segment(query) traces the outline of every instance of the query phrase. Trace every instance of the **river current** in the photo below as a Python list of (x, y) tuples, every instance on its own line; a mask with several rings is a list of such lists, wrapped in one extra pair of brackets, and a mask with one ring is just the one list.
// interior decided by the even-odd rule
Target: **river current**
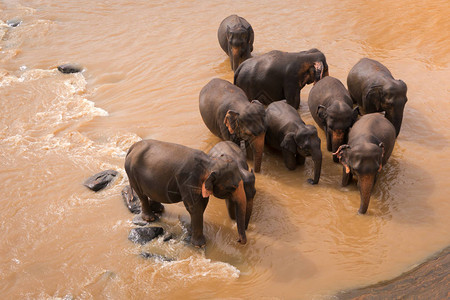
[[(369, 1), (355, 0), (333, 1), (169, 1), (5, 0), (0, 2), (0, 230), (0, 294), (2, 299), (42, 299), (66, 297), (78, 299), (202, 299), (207, 298), (330, 299), (340, 291), (360, 287), (398, 276), (450, 244), (449, 121), (450, 6), (448, 1)], [(408, 86), (408, 98), (401, 128), (392, 156), (378, 178), (367, 215), (358, 215), (360, 196), (356, 185), (340, 186), (342, 167), (332, 162), (323, 131), (319, 130), (324, 155), (320, 183), (312, 187), (306, 180), (312, 176), (312, 161), (308, 158), (304, 167), (288, 172), (277, 152), (265, 150), (261, 173), (256, 175), (257, 194), (245, 246), (237, 244), (236, 224), (229, 219), (224, 200), (211, 198), (205, 213), (206, 248), (197, 250), (186, 243), (188, 213), (182, 204), (169, 205), (158, 224), (174, 236), (168, 243), (161, 238), (143, 246), (134, 244), (127, 239), (133, 216), (124, 205), (120, 191), (129, 183), (123, 166), (126, 152), (133, 143), (148, 138), (172, 142), (207, 151), (219, 141), (203, 124), (198, 108), (200, 89), (214, 77), (233, 81), (229, 60), (218, 44), (217, 32), (220, 22), (230, 14), (239, 14), (251, 24), (255, 32), (254, 56), (276, 49), (292, 52), (318, 48), (326, 55), (330, 74), (345, 83), (349, 70), (362, 56), (376, 59), (389, 68), (396, 79), (402, 79)], [(111, 186), (96, 194), (81, 185), (87, 177), (106, 169), (115, 169), (120, 173)], [(301, 90), (300, 115), (306, 123), (315, 125), (307, 106), (310, 85)], [(62, 74), (55, 68), (62, 63), (79, 63), (85, 68), (82, 73)], [(144, 259), (140, 252), (149, 252), (162, 256)], [(21, 21), (18, 27), (12, 27), (6, 23), (11, 20)]]

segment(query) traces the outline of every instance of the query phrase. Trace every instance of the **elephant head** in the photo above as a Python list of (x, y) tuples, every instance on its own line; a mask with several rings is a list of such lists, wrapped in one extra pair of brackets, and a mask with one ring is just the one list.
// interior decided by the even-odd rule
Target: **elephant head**
[[(325, 131), (327, 142), (327, 151), (336, 152), (339, 146), (347, 143), (349, 130), (356, 121), (359, 114), (359, 108), (357, 107), (353, 109), (345, 103), (341, 101), (335, 101), (330, 106), (326, 107), (322, 105), (319, 105), (316, 112), (318, 119), (320, 120)], [(338, 162), (337, 156), (333, 155), (333, 161)]]
[[(311, 156), (314, 163), (314, 179), (308, 179), (308, 182), (312, 184), (317, 184), (319, 180), (321, 172), (322, 157), (321, 146), (321, 142), (318, 136), (317, 130), (314, 126), (310, 125), (306, 125), (306, 126), (298, 128), (295, 132), (291, 132), (286, 135), (280, 145), (283, 150), (290, 152), (296, 155), (301, 155), (302, 157)], [(291, 162), (285, 161), (286, 166), (290, 169), (294, 169), (296, 162)], [(284, 156), (285, 160), (289, 157)]]
[(231, 67), (235, 72), (241, 62), (245, 60), (250, 57), (253, 49), (253, 39), (254, 37), (253, 30), (250, 25), (248, 28), (241, 24), (238, 24), (232, 27), (227, 26), (226, 32), (226, 36), (228, 43), (228, 54), (230, 58)]
[(299, 85), (301, 89), (307, 84), (315, 83), (324, 77), (328, 76), (329, 74), (328, 70), (328, 66), (324, 55), (319, 50), (314, 48), (303, 52), (299, 52), (302, 54), (310, 54), (308, 58), (303, 62), (299, 71), (299, 78), (300, 80)]
[(249, 143), (253, 151), (254, 167), (256, 173), (260, 172), (264, 147), (264, 141), (266, 129), (267, 128), (265, 120), (265, 108), (258, 100), (254, 100), (239, 113), (232, 110), (228, 110), (224, 119), (224, 123), (228, 129), (229, 133), (236, 136), (240, 140), (244, 140)]
[(394, 125), (396, 132), (397, 137), (399, 133), (401, 128), (404, 108), (407, 101), (407, 87), (405, 83), (401, 80), (393, 80), (383, 85), (375, 86), (370, 87), (367, 92), (365, 98), (368, 103), (373, 103), (376, 107), (376, 111), (385, 111), (385, 117)]
[[(241, 168), (240, 171), (243, 181), (247, 204), (246, 204), (245, 227), (247, 230), (253, 207), (253, 200), (256, 193), (255, 184), (255, 176), (253, 170), (249, 171), (245, 170)], [(236, 219), (236, 208), (234, 202), (230, 201), (231, 200), (226, 200), (227, 207), (230, 218), (234, 220)]]
[(247, 201), (242, 178), (237, 163), (232, 158), (222, 154), (220, 158), (211, 158), (211, 165), (202, 183), (202, 196), (205, 198), (209, 197), (211, 194), (220, 199), (227, 199), (234, 204), (236, 220), (240, 243), (245, 244), (246, 242), (246, 235), (245, 231), (246, 227), (246, 219)]
[(385, 151), (383, 142), (378, 144), (370, 143), (365, 143), (363, 144), (359, 144), (352, 147), (346, 144), (339, 147), (335, 154), (344, 167), (343, 174), (343, 185), (348, 184), (348, 179), (352, 174), (358, 177), (358, 187), (360, 191), (361, 201), (360, 207), (358, 212), (361, 214), (365, 214), (368, 208), (373, 187), (376, 181), (377, 175), (381, 170)]

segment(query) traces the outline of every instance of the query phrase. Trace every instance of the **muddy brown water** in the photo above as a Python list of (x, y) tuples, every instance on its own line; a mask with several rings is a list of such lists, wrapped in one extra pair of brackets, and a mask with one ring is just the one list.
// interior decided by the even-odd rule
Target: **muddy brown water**
[[(0, 294), (3, 299), (73, 297), (78, 299), (213, 298), (327, 299), (343, 290), (361, 287), (392, 278), (411, 269), (432, 254), (450, 244), (450, 222), (449, 101), (450, 7), (447, 1), (283, 1), (175, 1), (42, 1), (0, 1), (0, 232)], [(151, 138), (174, 142), (207, 151), (219, 140), (206, 129), (198, 110), (198, 92), (210, 79), (217, 77), (232, 81), (233, 74), (227, 57), (218, 44), (217, 29), (222, 19), (233, 13), (246, 17), (255, 31), (254, 56), (275, 49), (294, 52), (316, 47), (326, 55), (331, 75), (346, 83), (347, 72), (362, 56), (379, 60), (408, 85), (408, 102), (405, 109), (403, 125), (392, 155), (377, 181), (367, 216), (357, 215), (360, 199), (356, 185), (340, 188), (341, 167), (333, 162), (325, 147), (323, 132), (319, 131), (324, 153), (322, 175), (318, 186), (311, 186), (305, 181), (312, 176), (312, 163), (308, 158), (305, 166), (289, 172), (277, 154), (269, 150), (265, 152), (261, 173), (256, 176), (257, 193), (246, 246), (238, 245), (236, 226), (228, 217), (223, 199), (211, 199), (205, 214), (206, 249), (198, 250), (184, 244), (188, 214), (182, 204), (167, 205), (160, 225), (175, 236), (169, 243), (159, 239), (144, 246), (136, 245), (127, 240), (132, 217), (123, 204), (120, 193), (127, 181), (123, 166), (125, 152), (136, 140)], [(87, 190), (81, 183), (89, 176), (104, 169), (115, 169), (121, 174), (111, 187), (97, 193)], [(83, 73), (65, 75), (57, 72), (56, 65), (74, 61), (86, 67)], [(309, 86), (302, 90), (300, 113), (307, 124), (314, 124), (307, 107)], [(139, 254), (143, 251), (164, 255), (174, 260), (143, 259)], [(7, 27), (6, 20), (21, 19), (19, 27)]]

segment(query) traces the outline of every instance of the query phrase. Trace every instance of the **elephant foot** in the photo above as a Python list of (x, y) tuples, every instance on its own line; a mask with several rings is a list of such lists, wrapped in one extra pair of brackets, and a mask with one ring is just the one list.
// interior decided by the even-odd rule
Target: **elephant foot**
[(197, 238), (191, 237), (191, 243), (197, 248), (201, 248), (205, 247), (206, 243), (206, 240), (204, 236), (203, 235), (199, 238)]
[(152, 213), (148, 214), (143, 212), (141, 212), (141, 216), (143, 220), (150, 223), (150, 222), (154, 222), (158, 220), (159, 220), (159, 218), (156, 214)]

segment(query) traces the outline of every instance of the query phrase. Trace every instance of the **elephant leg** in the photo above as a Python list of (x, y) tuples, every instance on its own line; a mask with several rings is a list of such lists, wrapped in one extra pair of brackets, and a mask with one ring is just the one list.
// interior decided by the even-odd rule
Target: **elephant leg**
[(305, 156), (298, 154), (297, 153), (296, 158), (297, 165), (304, 165), (305, 163)]
[(203, 215), (209, 200), (204, 198), (199, 200), (195, 203), (195, 207), (190, 208), (188, 205), (185, 205), (190, 215), (191, 219), (191, 242), (194, 246), (198, 247), (202, 247), (206, 244), (206, 240), (203, 234)]
[(149, 198), (149, 203), (151, 211), (156, 214), (161, 214), (164, 210), (164, 206), (159, 202), (153, 201), (150, 199)]
[(346, 174), (346, 169), (344, 165), (343, 170), (342, 183), (341, 183), (344, 187), (348, 185), (352, 179), (353, 177), (352, 173), (351, 172), (347, 173)]
[(232, 220), (234, 220), (236, 219), (235, 208), (236, 210), (235, 205), (235, 203), (228, 199), (225, 200), (228, 212), (229, 215)]
[(331, 131), (327, 128), (326, 127), (325, 131), (327, 143), (327, 151), (331, 152), (332, 150), (332, 135)]
[(291, 83), (287, 85), (286, 85), (284, 89), (284, 93), (286, 100), (286, 102), (297, 110), (300, 106), (300, 87)]
[(291, 152), (284, 149), (283, 148), (282, 152), (284, 163), (286, 167), (290, 170), (294, 170), (296, 167), (297, 163), (296, 159), (295, 154)]
[(152, 201), (146, 196), (139, 191), (135, 189), (135, 191), (139, 198), (141, 203), (141, 215), (142, 219), (148, 222), (153, 222), (157, 220), (158, 220), (158, 216), (154, 214), (151, 207), (151, 203)]

